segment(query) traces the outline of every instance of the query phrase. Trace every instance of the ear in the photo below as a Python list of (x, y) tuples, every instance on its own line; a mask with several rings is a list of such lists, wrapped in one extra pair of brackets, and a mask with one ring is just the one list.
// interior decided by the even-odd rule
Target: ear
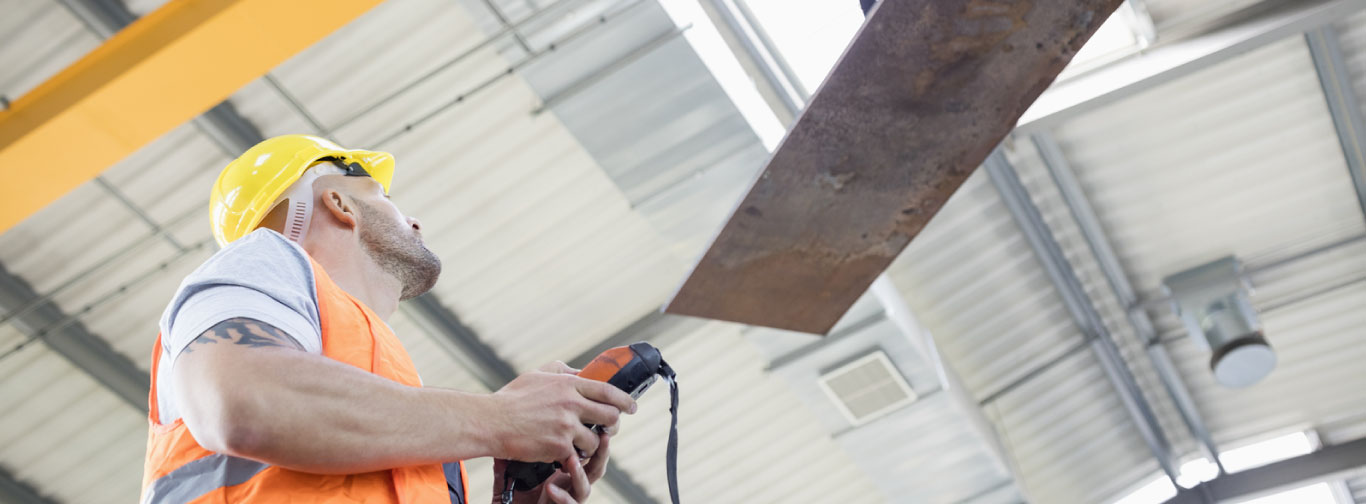
[(349, 197), (334, 189), (328, 189), (323, 191), (321, 198), (321, 205), (331, 216), (344, 226), (354, 229), (357, 225), (357, 209)]

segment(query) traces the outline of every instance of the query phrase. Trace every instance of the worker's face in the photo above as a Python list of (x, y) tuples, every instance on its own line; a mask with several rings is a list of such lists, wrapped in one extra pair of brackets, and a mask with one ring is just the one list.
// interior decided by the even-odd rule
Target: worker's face
[(438, 257), (424, 245), (420, 231), (420, 223), (414, 218), (405, 216), (387, 197), (378, 183), (369, 178), (353, 177), (353, 187), (359, 186), (354, 198), (359, 209), (358, 229), (361, 242), (366, 251), (381, 268), (398, 279), (402, 284), (401, 301), (421, 295), (434, 287), (441, 270), (441, 263)]

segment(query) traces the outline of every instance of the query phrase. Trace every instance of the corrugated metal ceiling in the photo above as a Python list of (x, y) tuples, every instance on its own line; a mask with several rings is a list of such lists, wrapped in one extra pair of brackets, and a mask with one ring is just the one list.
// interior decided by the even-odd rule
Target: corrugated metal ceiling
[[(549, 22), (574, 17), (599, 26), (583, 38), (543, 57), (528, 53), (508, 37), (443, 68), (500, 26), (479, 3), (406, 0), (388, 3), (272, 71), (273, 77), (322, 125), (320, 132), (269, 83), (258, 80), (232, 96), (238, 110), (268, 135), (304, 131), (330, 134), (346, 144), (391, 150), (400, 158), (394, 201), (420, 219), (446, 267), (439, 297), (520, 370), (574, 356), (658, 306), (766, 155), (682, 38), (678, 37), (537, 115), (542, 101), (671, 28), (655, 3), (569, 2), (575, 16), (554, 15), (524, 34), (534, 53), (574, 27)], [(1254, 267), (1366, 231), (1304, 43), (1295, 37), (1071, 120), (1055, 131), (1138, 290), (1156, 297), (1162, 276), (1232, 252)], [(888, 272), (997, 429), (1029, 494), (1038, 502), (1104, 502), (1157, 469), (1030, 249), (983, 174), (972, 177)], [(976, 474), (988, 464), (959, 433), (941, 427), (956, 420), (933, 393), (888, 419), (893, 426), (834, 435), (796, 385), (764, 370), (778, 352), (729, 324), (708, 323), (673, 338), (664, 353), (681, 373), (684, 394), (681, 478), (687, 500), (703, 502), (818, 500), (938, 502), (976, 485), (982, 502), (1012, 501), (978, 476), (955, 480), (936, 471)], [(3, 235), (0, 261), (46, 293), (112, 256), (98, 272), (55, 293), (57, 303), (82, 321), (145, 369), (158, 314), (181, 277), (207, 257), (202, 195), (227, 157), (206, 136), (187, 124), (106, 171), (102, 178), (174, 237), (160, 238), (108, 189), (90, 182)], [(1366, 433), (1359, 337), (1366, 291), (1360, 284), (1290, 303), (1328, 280), (1361, 276), (1366, 244), (1357, 243), (1291, 266), (1253, 274), (1266, 330), (1282, 361), (1267, 382), (1246, 390), (1226, 390), (1210, 380), (1206, 355), (1192, 346), (1160, 303), (1149, 307), (1202, 411), (1221, 444), (1287, 428), (1319, 427), (1331, 443)], [(0, 466), (65, 502), (127, 502), (135, 496), (145, 433), (140, 414), (42, 345), (30, 345), (0, 362)], [(53, 0), (4, 0), (0, 36), (0, 92), (14, 98), (99, 43)], [(1028, 146), (1016, 145), (1011, 158), (1116, 336), (1179, 452), (1194, 452), (1098, 271)], [(614, 445), (615, 459), (658, 500), (666, 496), (662, 458), (667, 393), (649, 393)], [(430, 385), (483, 390), (437, 335), (404, 310), (390, 320)], [(1366, 13), (1339, 23), (1344, 54), (1359, 95), (1366, 97)], [(890, 493), (870, 479), (869, 463), (927, 477), (943, 485), (916, 495)], [(1207, 15), (1210, 7), (1176, 0), (1148, 0), (1158, 24)], [(498, 2), (510, 20), (561, 3)], [(884, 458), (857, 458), (879, 440), (889, 447)], [(0, 350), (24, 337), (0, 324)], [(487, 461), (471, 465), (472, 480), (488, 481)], [(147, 13), (161, 1), (129, 1), (134, 12)], [(621, 502), (605, 485), (593, 502)], [(474, 500), (488, 497), (488, 489), (476, 483)], [(498, 77), (528, 57), (513, 77)], [(605, 23), (587, 16), (611, 12)]]

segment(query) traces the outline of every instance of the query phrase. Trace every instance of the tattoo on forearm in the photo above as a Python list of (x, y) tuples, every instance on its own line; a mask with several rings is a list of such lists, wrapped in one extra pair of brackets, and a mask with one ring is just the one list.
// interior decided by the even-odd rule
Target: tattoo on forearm
[(279, 347), (304, 350), (297, 342), (282, 330), (268, 324), (249, 318), (232, 318), (219, 323), (203, 333), (194, 340), (183, 350), (186, 354), (203, 345), (223, 342), (255, 348), (268, 347)]

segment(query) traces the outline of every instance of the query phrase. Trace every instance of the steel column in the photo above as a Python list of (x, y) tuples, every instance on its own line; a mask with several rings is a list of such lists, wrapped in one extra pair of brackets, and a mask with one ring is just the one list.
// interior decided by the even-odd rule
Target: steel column
[(1107, 377), (1116, 390), (1130, 417), (1161, 468), (1174, 484), (1179, 473), (1168, 441), (1151, 406), (1147, 401), (1076, 274), (1013, 167), (998, 147), (987, 159), (983, 166), (1052, 282), (1075, 322), (1089, 343)]
[(1329, 111), (1332, 117), (1364, 217), (1366, 217), (1366, 120), (1363, 120), (1362, 110), (1347, 72), (1336, 31), (1330, 26), (1323, 26), (1305, 34), (1311, 56), (1324, 92)]
[(1102, 225), (1060, 147), (1050, 134), (1042, 132), (1033, 135), (1032, 139), (1044, 163), (1053, 179), (1118, 302), (1123, 307), (1139, 341), (1144, 346), (1165, 389), (1175, 404), (1185, 424), (1202, 449), (1206, 458), (1216, 464), (1220, 473), (1225, 472), (1217, 448), (1182, 378), (1160, 340), (1149, 315), (1139, 302), (1137, 294), (1111, 245)]

